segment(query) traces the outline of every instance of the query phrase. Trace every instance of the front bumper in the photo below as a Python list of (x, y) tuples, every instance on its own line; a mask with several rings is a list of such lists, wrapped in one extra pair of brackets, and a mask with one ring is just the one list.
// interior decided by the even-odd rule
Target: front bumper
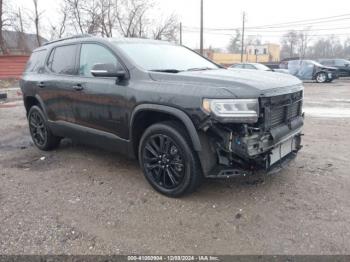
[[(270, 173), (275, 173), (285, 167), (290, 161), (294, 159), (302, 147), (301, 143), (302, 139), (302, 121), (299, 125), (287, 131), (282, 126), (267, 132), (254, 132), (249, 135), (241, 136), (236, 136), (226, 131), (221, 132), (221, 139), (211, 143), (211, 147), (215, 152), (211, 166), (206, 168), (205, 176), (209, 178), (226, 178), (244, 175), (250, 175), (261, 172)], [(210, 162), (207, 155), (204, 159), (206, 163)], [(220, 130), (216, 130), (216, 133), (220, 134)]]

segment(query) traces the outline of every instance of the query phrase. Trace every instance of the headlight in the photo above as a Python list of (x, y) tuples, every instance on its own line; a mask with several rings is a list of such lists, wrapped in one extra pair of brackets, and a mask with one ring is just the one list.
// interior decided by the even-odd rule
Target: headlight
[(211, 113), (222, 120), (223, 122), (246, 123), (255, 123), (258, 121), (259, 113), (259, 103), (258, 99), (204, 99), (202, 107), (207, 113)]

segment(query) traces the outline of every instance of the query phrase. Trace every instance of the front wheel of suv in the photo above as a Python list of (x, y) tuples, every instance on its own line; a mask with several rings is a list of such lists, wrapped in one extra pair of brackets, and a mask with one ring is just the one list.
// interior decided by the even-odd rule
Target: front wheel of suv
[(60, 138), (53, 135), (51, 131), (48, 126), (43, 113), (41, 109), (37, 106), (33, 106), (29, 111), (28, 116), (29, 128), (32, 139), (34, 143), (40, 150), (47, 151), (51, 150), (55, 148), (59, 145), (60, 141)]
[(139, 150), (139, 160), (145, 176), (148, 181), (155, 190), (169, 197), (180, 197), (186, 194), (191, 193), (199, 186), (202, 180), (202, 173), (197, 156), (193, 150), (186, 132), (185, 133), (178, 123), (172, 121), (151, 125), (144, 133), (141, 139)]

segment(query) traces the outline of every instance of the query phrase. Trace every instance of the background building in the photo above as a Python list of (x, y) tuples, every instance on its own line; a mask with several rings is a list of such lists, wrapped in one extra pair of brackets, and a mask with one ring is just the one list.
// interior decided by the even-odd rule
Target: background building
[[(247, 46), (243, 56), (243, 62), (258, 62), (263, 63), (280, 62), (280, 52), (281, 50), (280, 45), (276, 44), (268, 43), (263, 45), (251, 45)], [(225, 66), (229, 66), (233, 64), (241, 62), (241, 53), (230, 53), (216, 52), (212, 50), (204, 50), (204, 55), (210, 59), (217, 63)]]
[[(11, 31), (3, 31), (2, 33), (6, 49), (4, 53), (0, 53), (0, 79), (19, 78), (22, 74), (24, 70), (26, 63), (28, 60), (29, 56), (34, 49), (38, 47), (37, 39), (35, 34), (27, 34), (19, 32)], [(47, 40), (41, 37), (40, 38), (42, 43), (46, 42)]]

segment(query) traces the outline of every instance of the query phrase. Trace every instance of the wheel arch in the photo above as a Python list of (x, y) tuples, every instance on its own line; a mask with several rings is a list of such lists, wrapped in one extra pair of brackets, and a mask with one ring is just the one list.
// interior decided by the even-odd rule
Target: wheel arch
[[(176, 108), (171, 107), (162, 105), (147, 104), (143, 104), (137, 106), (133, 111), (131, 117), (130, 124), (129, 128), (130, 132), (129, 136), (132, 143), (134, 152), (137, 156), (137, 151), (134, 150), (138, 147), (139, 140), (137, 137), (141, 135), (141, 130), (136, 130), (135, 128), (137, 124), (137, 120), (144, 115), (155, 113), (159, 118), (160, 121), (165, 120), (176, 120), (180, 122), (185, 128), (188, 134), (192, 144), (194, 150), (198, 152), (202, 150), (200, 139), (196, 129), (192, 121), (188, 115), (184, 112)], [(142, 129), (142, 134), (144, 131)], [(168, 115), (168, 119), (166, 118)]]
[(48, 119), (47, 116), (46, 108), (45, 108), (43, 100), (41, 99), (39, 95), (34, 95), (36, 96), (26, 96), (24, 99), (24, 104), (26, 111), (27, 115), (28, 115), (30, 108), (35, 105), (39, 107), (42, 111), (44, 114), (44, 118), (45, 116), (46, 120)]

